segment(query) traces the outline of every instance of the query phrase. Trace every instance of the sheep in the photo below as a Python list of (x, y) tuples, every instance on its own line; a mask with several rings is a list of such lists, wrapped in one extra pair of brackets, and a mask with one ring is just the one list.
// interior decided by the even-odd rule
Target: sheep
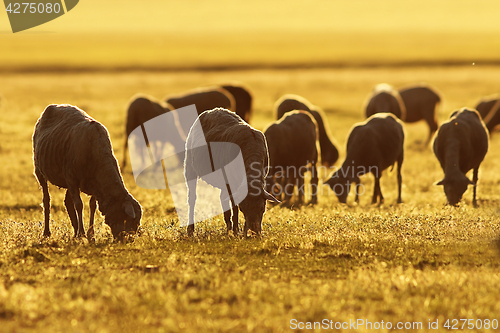
[[(126, 165), (127, 159), (128, 143), (129, 137), (133, 130), (142, 125), (146, 122), (166, 112), (174, 112), (172, 106), (156, 100), (151, 97), (140, 95), (135, 95), (128, 107), (125, 132), (125, 139), (123, 157), (121, 168), (123, 170)], [(170, 123), (168, 128), (164, 129), (169, 133), (168, 137), (171, 141), (170, 143), (182, 151), (185, 143), (185, 135), (182, 130), (174, 123)], [(158, 142), (158, 151), (163, 151), (163, 142)], [(138, 156), (143, 156), (142, 152), (139, 152)], [(185, 159), (181, 156), (181, 162)], [(150, 144), (154, 144), (151, 141)]]
[[(449, 120), (441, 125), (438, 131), (433, 144), (434, 152), (444, 172), (444, 178), (435, 184), (442, 185), (449, 204), (452, 205), (457, 205), (469, 185), (473, 185), (473, 205), (477, 207), (476, 193), (479, 167), (485, 156), (488, 150), (489, 135), (485, 125), (477, 111), (472, 109), (463, 108), (452, 113)], [(473, 168), (473, 180), (471, 181), (466, 177), (466, 173)]]
[(298, 95), (290, 94), (286, 94), (277, 100), (274, 107), (278, 120), (287, 112), (295, 110), (304, 110), (309, 112), (315, 119), (318, 129), (319, 140), (321, 155), (321, 162), (324, 166), (329, 167), (333, 166), (338, 159), (339, 155), (336, 145), (332, 142), (336, 140), (331, 140), (328, 134), (326, 126), (323, 120), (325, 117), (322, 110), (318, 107), (313, 105), (306, 99)]
[(33, 135), (33, 149), (34, 173), (43, 191), (43, 205), (45, 221), (43, 236), (50, 237), (49, 219), (50, 215), (50, 195), (48, 189), (48, 182), (67, 190), (64, 202), (74, 229), (74, 237), (80, 237), (85, 235), (82, 216), (83, 205), (80, 195), (80, 191), (90, 195), (90, 222), (87, 236), (89, 240), (93, 239), (94, 230), (93, 225), (97, 202), (101, 212), (105, 217), (105, 223), (110, 226), (114, 239), (122, 239), (125, 233), (137, 232), (142, 214), (141, 206), (125, 188), (119, 169), (117, 160), (114, 156), (108, 131), (102, 124), (92, 118), (82, 110), (74, 106), (64, 104), (60, 105), (48, 105), (36, 123)]
[(303, 203), (304, 194), (304, 182), (305, 172), (310, 164), (311, 174), (311, 204), (317, 204), (318, 174), (316, 168), (318, 157), (317, 143), (318, 135), (318, 131), (316, 122), (312, 116), (306, 111), (294, 111), (286, 113), (281, 119), (267, 127), (264, 133), (267, 141), (270, 161), (270, 170), (266, 184), (267, 191), (274, 194), (275, 184), (275, 179), (283, 180), (284, 189), (285, 198), (284, 205), (289, 206), (291, 197), (293, 194), (295, 184), (297, 187), (299, 196), (298, 201), (299, 204)]
[[(229, 233), (231, 229), (236, 236), (239, 232), (238, 217), (238, 212), (240, 208), (245, 217), (244, 236), (248, 236), (248, 229), (260, 236), (262, 228), (261, 224), (267, 200), (278, 201), (264, 189), (269, 162), (267, 144), (263, 133), (253, 128), (245, 122), (236, 114), (224, 108), (216, 108), (202, 112), (189, 131), (186, 143), (186, 154), (184, 166), (184, 174), (187, 185), (188, 203), (189, 209), (187, 235), (192, 236), (194, 232), (194, 211), (196, 199), (196, 181), (199, 177), (212, 185), (221, 189), (221, 204), (224, 209), (224, 219)], [(211, 155), (212, 167), (208, 166), (206, 162), (208, 155), (201, 150), (196, 148), (214, 142), (221, 142), (232, 143), (238, 146), (242, 154), (248, 189), (248, 193), (239, 204), (235, 204), (234, 196), (238, 194), (225, 189), (220, 184), (212, 183), (206, 175), (213, 171), (214, 165), (221, 164), (225, 166), (223, 159), (227, 159), (226, 151), (212, 151)], [(229, 174), (225, 177), (238, 177), (239, 175)], [(233, 214), (231, 225), (231, 205)], [(237, 183), (242, 183), (242, 179), (238, 179)]]
[(205, 111), (219, 107), (228, 109), (235, 112), (235, 98), (227, 91), (220, 87), (205, 87), (188, 91), (178, 95), (169, 96), (164, 100), (176, 109), (190, 105), (195, 103), (198, 114), (200, 114)]
[(404, 132), (402, 123), (397, 117), (390, 113), (377, 113), (370, 117), (364, 122), (357, 124), (352, 128), (348, 137), (346, 157), (342, 167), (333, 174), (326, 182), (333, 190), (341, 203), (346, 203), (347, 197), (350, 191), (350, 187), (352, 183), (356, 184), (356, 194), (355, 201), (359, 203), (359, 196), (360, 176), (370, 172), (374, 175), (375, 179), (374, 193), (372, 199), (372, 204), (377, 203), (379, 197), (382, 204), (384, 200), (380, 186), (380, 179), (382, 175), (382, 171), (397, 162), (398, 197), (397, 202), (402, 203), (401, 193), (402, 181), (401, 169), (404, 157)]
[(403, 121), (405, 121), (406, 115), (406, 109), (403, 101), (398, 91), (391, 86), (385, 83), (383, 83), (375, 86), (373, 90), (365, 103), (365, 113), (366, 119), (373, 115), (377, 113), (391, 113)]
[(224, 89), (230, 93), (234, 97), (235, 103), (235, 112), (244, 120), (249, 124), (252, 113), (252, 105), (253, 99), (252, 95), (249, 90), (246, 86), (240, 83), (236, 83), (225, 84), (221, 86)]
[(399, 89), (399, 93), (403, 101), (406, 111), (406, 118), (403, 120), (407, 123), (413, 123), (421, 120), (425, 120), (429, 127), (429, 135), (425, 145), (428, 146), (431, 141), (434, 134), (438, 130), (438, 125), (436, 117), (436, 110), (441, 101), (441, 97), (435, 90), (428, 86), (424, 85), (413, 86)]
[(500, 107), (500, 99), (496, 95), (494, 98), (484, 99), (476, 106), (476, 109), (480, 114), (487, 128), (490, 133), (500, 124), (500, 112), (498, 111)]

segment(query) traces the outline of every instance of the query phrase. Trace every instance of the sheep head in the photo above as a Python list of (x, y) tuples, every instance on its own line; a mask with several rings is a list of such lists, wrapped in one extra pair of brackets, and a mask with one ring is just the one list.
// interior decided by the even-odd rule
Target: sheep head
[(356, 176), (353, 178), (346, 177), (338, 171), (333, 174), (331, 178), (326, 181), (325, 183), (330, 186), (333, 191), (336, 195), (340, 203), (346, 203), (348, 194), (349, 194), (352, 183), (359, 183), (359, 177)]
[(139, 227), (142, 215), (142, 211), (141, 207), (138, 202), (133, 199), (128, 199), (120, 204), (115, 205), (114, 209), (113, 209), (105, 215), (105, 222), (111, 229), (113, 236), (116, 240), (123, 240), (127, 235), (136, 233)]
[(456, 206), (461, 199), (464, 193), (467, 189), (468, 185), (474, 185), (474, 183), (468, 179), (465, 175), (461, 174), (454, 177), (446, 177), (437, 183), (435, 185), (442, 185), (449, 204), (455, 206)]
[(258, 235), (260, 235), (262, 230), (262, 220), (266, 207), (266, 203), (268, 200), (270, 201), (279, 203), (279, 200), (278, 200), (264, 189), (263, 189), (256, 194), (256, 195), (249, 193), (243, 201), (238, 205), (243, 214), (245, 218), (245, 237), (247, 236), (246, 231), (248, 229), (252, 231)]

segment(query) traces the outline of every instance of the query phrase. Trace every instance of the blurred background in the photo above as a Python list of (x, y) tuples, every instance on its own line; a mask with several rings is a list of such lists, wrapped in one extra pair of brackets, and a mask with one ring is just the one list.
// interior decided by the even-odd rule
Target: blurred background
[(153, 70), (172, 69), (235, 69), (242, 68), (375, 66), (380, 65), (420, 65), (495, 64), (500, 61), (500, 21), (498, 17), (500, 2), (496, 0), (467, 1), (463, 0), (351, 0), (257, 0), (251, 1), (219, 0), (208, 1), (196, 0), (173, 1), (155, 0), (140, 1), (108, 0), (82, 0), (72, 11), (50, 22), (23, 32), (12, 34), (3, 4), (0, 13), (0, 71), (24, 71), (78, 69), (149, 69)]

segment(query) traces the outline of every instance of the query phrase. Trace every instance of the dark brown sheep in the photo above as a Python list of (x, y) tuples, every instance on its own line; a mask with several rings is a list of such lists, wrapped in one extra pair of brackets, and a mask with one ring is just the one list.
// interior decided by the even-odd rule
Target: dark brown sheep
[(298, 204), (303, 203), (305, 193), (304, 184), (305, 173), (309, 168), (311, 171), (311, 204), (317, 203), (317, 198), (318, 176), (316, 166), (318, 158), (317, 141), (318, 136), (317, 124), (313, 117), (306, 111), (293, 111), (287, 113), (279, 120), (268, 127), (264, 132), (267, 141), (270, 161), (270, 171), (266, 183), (267, 190), (276, 195), (276, 181), (281, 185), (278, 194), (284, 194), (284, 204), (289, 207), (291, 197), (296, 185), (298, 190)]
[(365, 105), (365, 113), (366, 119), (377, 113), (392, 113), (401, 120), (405, 121), (406, 117), (406, 111), (404, 103), (398, 91), (391, 86), (387, 84), (383, 83), (377, 85), (369, 96)]
[[(264, 189), (266, 173), (269, 166), (269, 161), (266, 141), (263, 133), (253, 128), (245, 122), (237, 115), (229, 110), (221, 108), (202, 112), (194, 123), (188, 135), (186, 145), (186, 155), (184, 167), (184, 174), (188, 189), (188, 202), (189, 208), (188, 235), (194, 235), (194, 211), (196, 199), (196, 181), (199, 177), (211, 185), (221, 189), (221, 204), (224, 209), (224, 217), (228, 231), (232, 230), (236, 236), (239, 232), (238, 219), (238, 212), (240, 208), (245, 217), (244, 235), (247, 236), (249, 230), (257, 234), (261, 234), (262, 226), (262, 218), (265, 211), (266, 200), (278, 201)], [(237, 146), (241, 152), (246, 176), (247, 194), (238, 205), (234, 202), (234, 196), (238, 194), (224, 189), (221, 184), (212, 182), (210, 178), (204, 176), (218, 169), (217, 165), (226, 166), (225, 160), (233, 160), (224, 154), (232, 154), (224, 150), (214, 151), (203, 147), (212, 143), (231, 143)], [(224, 176), (230, 180), (233, 177), (239, 177), (239, 174), (228, 174)], [(206, 164), (207, 159), (211, 161), (212, 166)], [(242, 183), (243, 179), (237, 179), (236, 183)], [(232, 224), (231, 221), (231, 210), (232, 206)]]
[[(146, 122), (164, 113), (171, 111), (174, 107), (147, 96), (134, 96), (128, 108), (127, 113), (124, 148), (122, 164), (121, 168), (124, 169), (127, 161), (128, 141), (129, 137), (133, 130), (142, 125)], [(164, 129), (169, 132), (169, 138), (173, 139), (172, 145), (183, 147), (185, 142), (183, 138), (185, 135), (182, 130), (177, 128), (176, 124), (172, 124), (171, 128)], [(158, 147), (159, 151), (163, 149), (162, 147)], [(141, 152), (138, 156), (143, 156)]]
[(125, 188), (118, 166), (117, 160), (114, 156), (108, 132), (104, 126), (76, 107), (68, 105), (49, 105), (42, 113), (36, 124), (33, 136), (34, 172), (43, 191), (43, 202), (45, 221), (44, 236), (49, 237), (50, 198), (47, 181), (61, 188), (66, 188), (65, 204), (75, 232), (75, 236), (85, 236), (82, 214), (83, 208), (80, 191), (90, 195), (90, 222), (87, 237), (91, 240), (94, 233), (93, 224), (97, 200), (100, 212), (105, 216), (105, 223), (109, 225), (115, 238), (123, 237), (124, 233), (137, 232), (142, 214), (142, 210), (139, 204)]
[(356, 183), (356, 195), (355, 202), (359, 201), (359, 193), (360, 179), (359, 177), (367, 173), (372, 173), (375, 178), (375, 183), (372, 204), (377, 203), (379, 197), (381, 204), (384, 200), (380, 186), (380, 180), (383, 170), (397, 162), (398, 197), (397, 202), (402, 203), (401, 194), (402, 180), (401, 169), (404, 157), (404, 132), (402, 122), (390, 113), (377, 113), (366, 120), (365, 122), (354, 125), (348, 137), (346, 158), (341, 168), (334, 173), (326, 182), (333, 190), (341, 203), (345, 203), (350, 190), (351, 184)]
[(426, 144), (427, 146), (429, 144), (434, 134), (438, 130), (438, 125), (436, 117), (436, 109), (441, 101), (441, 97), (435, 90), (428, 86), (424, 85), (418, 85), (399, 89), (399, 93), (404, 103), (406, 111), (406, 117), (404, 121), (407, 123), (413, 123), (421, 120), (425, 120), (429, 127), (429, 135)]
[(205, 111), (220, 107), (235, 111), (235, 98), (227, 91), (220, 87), (206, 87), (204, 88), (200, 88), (188, 91), (178, 95), (174, 95), (166, 97), (166, 102), (171, 105), (176, 109), (190, 105), (195, 104), (198, 114), (200, 114)]
[(336, 140), (331, 140), (328, 134), (326, 125), (324, 121), (325, 117), (322, 110), (316, 106), (313, 105), (304, 98), (298, 95), (288, 94), (281, 97), (275, 104), (276, 115), (278, 121), (287, 112), (295, 110), (304, 110), (309, 112), (314, 118), (317, 124), (321, 154), (321, 161), (324, 166), (328, 167), (333, 166), (338, 159), (339, 155), (336, 145), (332, 142)]
[(249, 124), (252, 113), (252, 106), (253, 98), (248, 87), (240, 83), (233, 83), (229, 84), (222, 85), (222, 88), (229, 92), (234, 98), (235, 102), (235, 112), (244, 120)]
[[(458, 204), (469, 185), (473, 185), (473, 204), (477, 206), (476, 193), (479, 167), (487, 152), (489, 139), (488, 132), (478, 112), (472, 109), (463, 108), (452, 113), (449, 120), (441, 125), (434, 140), (434, 152), (444, 172), (445, 176), (437, 185), (443, 185), (446, 196), (449, 204), (454, 205)], [(466, 173), (473, 168), (473, 178), (472, 182), (466, 177)]]

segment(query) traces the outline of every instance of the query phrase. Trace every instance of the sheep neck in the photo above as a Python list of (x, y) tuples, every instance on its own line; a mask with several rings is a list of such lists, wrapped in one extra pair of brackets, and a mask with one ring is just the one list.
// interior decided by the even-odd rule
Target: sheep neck
[(116, 161), (103, 161), (96, 167), (96, 176), (94, 179), (100, 180), (95, 182), (94, 187), (95, 191), (94, 195), (99, 204), (99, 208), (105, 216), (111, 207), (128, 193), (125, 187), (117, 166)]
[(446, 142), (446, 148), (444, 156), (445, 165), (444, 169), (445, 175), (450, 175), (460, 173), (460, 141), (455, 138), (449, 138)]

